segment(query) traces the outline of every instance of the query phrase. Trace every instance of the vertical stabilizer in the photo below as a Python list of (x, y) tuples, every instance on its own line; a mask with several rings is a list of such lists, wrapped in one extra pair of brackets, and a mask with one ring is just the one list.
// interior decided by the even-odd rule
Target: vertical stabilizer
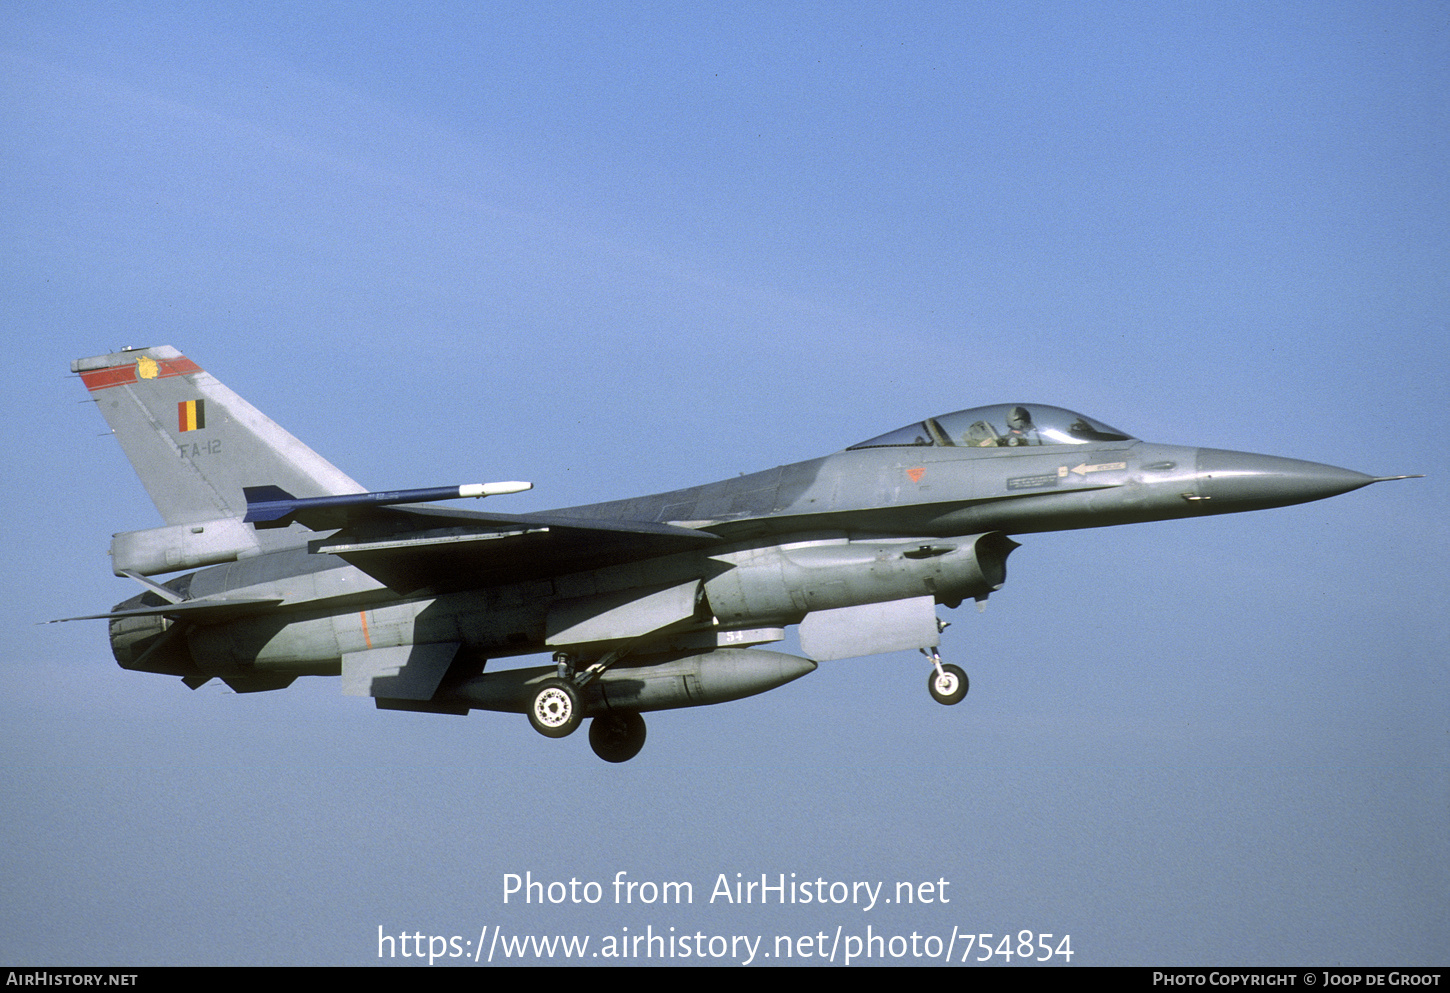
[(243, 486), (275, 485), (300, 498), (362, 493), (365, 489), (172, 347), (159, 346), (76, 360), (71, 367), (81, 378), (114, 432), (157, 508), (169, 526), (240, 517), (246, 512)]

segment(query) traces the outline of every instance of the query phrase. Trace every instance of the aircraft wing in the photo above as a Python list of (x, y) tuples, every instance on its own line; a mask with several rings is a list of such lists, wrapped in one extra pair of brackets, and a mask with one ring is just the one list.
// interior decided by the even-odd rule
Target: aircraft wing
[(701, 548), (722, 540), (709, 532), (644, 521), (579, 518), (546, 514), (507, 515), (409, 506), (368, 508), (351, 514), (338, 532), (310, 544), (312, 552), (337, 555), (402, 594), (439, 594), (502, 581), (526, 581)]

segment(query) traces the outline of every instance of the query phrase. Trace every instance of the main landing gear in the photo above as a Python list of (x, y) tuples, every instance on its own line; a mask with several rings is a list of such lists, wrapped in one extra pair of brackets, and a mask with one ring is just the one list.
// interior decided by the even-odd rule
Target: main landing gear
[(546, 737), (563, 738), (573, 733), (582, 721), (584, 713), (580, 692), (581, 680), (577, 677), (572, 659), (565, 653), (559, 652), (554, 657), (558, 675), (539, 684), (528, 704), (527, 716), (534, 729)]
[(934, 649), (929, 652), (922, 650), (933, 663), (933, 671), (929, 676), (928, 689), (933, 699), (944, 705), (953, 705), (961, 701), (969, 691), (969, 681), (964, 670), (953, 664), (943, 664), (939, 653)]
[(646, 727), (644, 719), (636, 712), (611, 712), (594, 717), (589, 732), (590, 744), (596, 755), (607, 762), (620, 763), (630, 760), (640, 752), (646, 740)]
[[(621, 652), (598, 662), (585, 671), (583, 681), (577, 676), (571, 659), (563, 652), (555, 656), (560, 674), (539, 684), (528, 704), (527, 716), (534, 729), (546, 737), (563, 738), (573, 733), (579, 726), (585, 715), (579, 687), (617, 660)], [(589, 736), (591, 747), (600, 758), (610, 763), (623, 763), (635, 757), (643, 747), (646, 737), (645, 721), (639, 714), (631, 711), (611, 711), (592, 718)]]
[(534, 729), (544, 736), (552, 738), (564, 738), (577, 729), (584, 716), (578, 691), (572, 680), (555, 678), (548, 680), (539, 686), (528, 707), (528, 718)]

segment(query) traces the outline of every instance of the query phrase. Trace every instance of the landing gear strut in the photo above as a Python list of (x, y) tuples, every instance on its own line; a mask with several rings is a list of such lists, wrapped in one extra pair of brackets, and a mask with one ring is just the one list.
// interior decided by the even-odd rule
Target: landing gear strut
[(928, 655), (934, 667), (928, 682), (928, 689), (933, 699), (944, 705), (953, 705), (961, 701), (966, 695), (969, 689), (969, 682), (964, 670), (953, 664), (942, 663), (938, 652), (933, 649), (929, 654), (923, 648), (923, 653)]
[[(580, 690), (596, 678), (628, 652), (629, 643), (603, 656), (581, 672), (576, 668), (575, 659), (565, 652), (557, 652), (554, 657), (558, 675), (539, 684), (527, 706), (527, 716), (534, 729), (546, 737), (564, 738), (578, 728), (586, 713)], [(610, 762), (623, 762), (635, 756), (643, 746), (645, 735), (644, 720), (632, 712), (596, 717), (591, 727), (591, 743), (599, 756)]]
[(640, 752), (646, 740), (646, 727), (644, 719), (635, 712), (610, 712), (596, 717), (592, 720), (589, 733), (590, 744), (596, 755), (607, 762), (620, 763), (630, 760)]

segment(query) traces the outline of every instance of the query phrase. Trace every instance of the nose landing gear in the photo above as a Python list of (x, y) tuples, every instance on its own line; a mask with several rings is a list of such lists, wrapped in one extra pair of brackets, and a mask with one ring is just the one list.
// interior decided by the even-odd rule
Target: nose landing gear
[(934, 649), (928, 652), (924, 648), (922, 654), (926, 654), (933, 664), (933, 671), (929, 676), (928, 689), (933, 699), (944, 705), (953, 705), (961, 701), (966, 695), (969, 689), (969, 681), (964, 670), (953, 664), (943, 664), (939, 653)]

